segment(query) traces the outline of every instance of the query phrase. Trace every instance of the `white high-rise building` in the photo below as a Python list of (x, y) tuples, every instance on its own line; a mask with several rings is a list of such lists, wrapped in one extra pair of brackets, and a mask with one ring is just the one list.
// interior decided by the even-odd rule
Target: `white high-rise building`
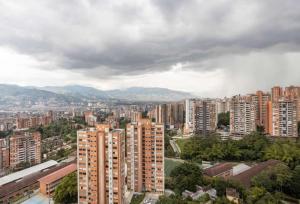
[(289, 137), (298, 137), (297, 122), (297, 106), (296, 101), (287, 100), (283, 99), (279, 99), (279, 101), (272, 104), (272, 135), (274, 136)]
[(210, 133), (215, 131), (217, 127), (217, 121), (216, 104), (214, 100), (200, 100), (195, 103), (194, 126), (195, 126), (194, 131), (195, 133), (203, 135), (206, 135)]
[(242, 96), (238, 95), (239, 96), (235, 96), (231, 99), (230, 118), (230, 133), (233, 135), (237, 135), (241, 136), (244, 135), (252, 133), (250, 132), (256, 131), (256, 110), (257, 106), (251, 95), (246, 96)]
[(194, 131), (194, 122), (195, 108), (195, 104), (196, 100), (194, 99), (187, 99), (185, 102), (185, 107), (186, 105), (185, 112), (185, 133), (193, 133)]

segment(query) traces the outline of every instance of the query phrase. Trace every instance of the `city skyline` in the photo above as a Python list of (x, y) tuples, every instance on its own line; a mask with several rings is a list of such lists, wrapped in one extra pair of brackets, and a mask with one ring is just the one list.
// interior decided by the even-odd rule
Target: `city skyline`
[(70, 3), (66, 1), (60, 1), (58, 7), (57, 2), (49, 1), (37, 4), (33, 1), (20, 2), (12, 1), (0, 3), (1, 34), (0, 39), (1, 71), (0, 82), (34, 86), (61, 85), (75, 84), (86, 85), (106, 90), (136, 86), (151, 87), (159, 87), (191, 92), (204, 97), (219, 97), (251, 92), (258, 89), (268, 90), (275, 84), (281, 86), (297, 85), (300, 72), (299, 41), (299, 5), (293, 0), (283, 1), (266, 1), (236, 2), (227, 0), (214, 2), (194, 1), (185, 2), (177, 1), (146, 1), (142, 3), (138, 1), (77, 1)]
[(29, 0), (0, 0), (0, 187), (0, 203), (45, 204), (67, 203), (90, 204), (216, 204), (223, 203), (248, 204), (271, 203), (300, 203), (300, 10), (300, 0), (187, 0)]

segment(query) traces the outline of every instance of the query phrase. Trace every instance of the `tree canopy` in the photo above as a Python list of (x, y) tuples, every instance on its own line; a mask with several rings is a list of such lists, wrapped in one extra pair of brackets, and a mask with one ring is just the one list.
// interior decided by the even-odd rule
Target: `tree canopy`
[(53, 198), (55, 203), (60, 204), (66, 204), (77, 203), (77, 176), (76, 172), (74, 172), (63, 179), (60, 184), (59, 184), (55, 190), (54, 196)]
[(220, 129), (221, 126), (229, 126), (230, 122), (230, 112), (225, 112), (227, 113), (219, 113), (218, 116), (218, 121), (217, 125)]
[(264, 150), (270, 143), (264, 135), (255, 132), (245, 137), (242, 140), (236, 141), (233, 140), (221, 141), (217, 136), (213, 135), (206, 137), (194, 137), (185, 142), (182, 149), (181, 158), (187, 160), (205, 160), (214, 161), (223, 160), (236, 161), (255, 160), (259, 160), (263, 158), (264, 154)]
[(275, 166), (271, 168), (271, 167), (264, 171), (259, 174), (252, 179), (252, 185), (254, 186), (261, 187), (265, 189), (270, 192), (274, 192), (278, 191), (282, 192), (283, 190), (287, 188), (291, 181), (292, 177), (292, 173), (287, 165), (280, 163)]
[(202, 172), (201, 168), (196, 164), (192, 163), (184, 162), (186, 163), (181, 164), (173, 169), (170, 175), (170, 179), (171, 185), (176, 192), (181, 193), (185, 190), (194, 191), (196, 191), (196, 185), (200, 185), (203, 183)]

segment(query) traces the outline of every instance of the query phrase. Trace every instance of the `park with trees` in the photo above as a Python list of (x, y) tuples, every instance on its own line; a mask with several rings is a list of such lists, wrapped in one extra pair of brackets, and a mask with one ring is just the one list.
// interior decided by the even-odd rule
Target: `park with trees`
[[(206, 203), (200, 200), (196, 201), (189, 199), (183, 199), (181, 193), (185, 190), (194, 191), (196, 185), (205, 186), (211, 186), (217, 190), (218, 198), (213, 203), (230, 203), (226, 198), (226, 188), (235, 188), (239, 193), (244, 203), (280, 203), (284, 200), (289, 200), (294, 202), (300, 199), (300, 143), (296, 141), (280, 139), (271, 139), (260, 132), (254, 132), (237, 141), (233, 140), (222, 141), (215, 133), (207, 137), (198, 136), (194, 136), (188, 139), (177, 140), (177, 142), (181, 149), (180, 158), (186, 162), (178, 165), (170, 172), (165, 181), (166, 189), (172, 189), (176, 194), (168, 197), (164, 196), (160, 197), (159, 203), (185, 203), (187, 204)], [(273, 168), (269, 168), (263, 171), (251, 179), (251, 187), (247, 189), (238, 183), (230, 180), (225, 180), (221, 178), (208, 178), (203, 176), (201, 165), (202, 161), (221, 162), (236, 162), (259, 163), (270, 159), (282, 161)]]

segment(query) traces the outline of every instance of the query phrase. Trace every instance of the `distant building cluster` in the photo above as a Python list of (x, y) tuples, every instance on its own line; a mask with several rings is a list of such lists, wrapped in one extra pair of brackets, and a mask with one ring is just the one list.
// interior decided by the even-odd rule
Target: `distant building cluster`
[(23, 129), (34, 128), (43, 125), (48, 125), (54, 121), (53, 113), (54, 112), (50, 111), (45, 115), (39, 116), (28, 116), (24, 117), (18, 116), (16, 119), (16, 129)]
[(280, 87), (273, 87), (270, 92), (257, 91), (255, 94), (241, 95), (237, 95), (230, 98), (218, 99), (188, 99), (184, 101), (173, 103), (156, 105), (148, 114), (148, 116), (159, 123), (164, 124), (166, 129), (180, 129), (186, 135), (196, 134), (204, 136), (216, 132), (218, 123), (218, 115), (221, 113), (230, 113), (230, 118), (228, 132), (219, 132), (224, 140), (230, 136), (235, 139), (239, 139), (246, 135), (258, 130), (270, 136), (294, 138), (298, 137), (298, 123), (300, 120), (300, 87), (294, 86), (284, 88)]
[[(271, 137), (298, 138), (298, 124), (300, 120), (300, 87), (291, 86), (286, 88), (278, 87), (273, 87), (270, 92), (257, 91), (256, 93), (245, 95), (238, 95), (225, 99), (194, 98), (171, 103), (129, 104), (102, 107), (98, 109), (91, 103), (87, 109), (81, 109), (77, 112), (57, 112), (55, 117), (53, 112), (23, 115), (16, 113), (10, 118), (0, 118), (0, 130), (3, 135), (0, 139), (0, 170), (18, 170), (30, 167), (25, 171), (0, 178), (0, 201), (5, 203), (27, 192), (40, 188), (40, 192), (46, 196), (51, 197), (56, 187), (65, 176), (77, 171), (78, 181), (78, 203), (104, 203), (123, 204), (127, 202), (132, 194), (147, 192), (162, 195), (165, 190), (164, 148), (165, 130), (170, 130), (170, 134), (177, 131), (177, 139), (179, 135), (188, 136), (194, 135), (208, 136), (214, 133), (219, 133), (221, 139), (240, 139), (254, 131), (260, 131)], [(30, 129), (52, 123), (56, 118), (64, 118), (72, 122), (72, 128), (77, 129), (77, 164), (59, 165), (52, 162), (41, 164), (41, 144), (48, 144), (52, 147), (61, 146), (62, 141), (57, 135), (41, 141), (41, 134)], [(250, 179), (265, 169), (277, 165), (279, 161), (271, 160), (254, 165), (245, 163), (222, 163), (203, 170), (206, 177), (221, 177), (227, 180), (239, 180), (244, 187), (248, 188), (250, 184)], [(184, 198), (190, 197), (195, 201), (204, 195), (208, 195), (212, 199), (216, 199), (216, 190), (209, 186), (205, 187), (197, 186), (195, 192), (185, 190), (182, 195)], [(239, 196), (235, 189), (226, 189), (227, 198), (235, 203), (239, 202)], [(226, 117), (228, 121), (227, 125), (218, 125), (219, 116)]]
[(0, 138), (0, 169), (5, 169), (10, 168), (14, 169), (19, 167), (20, 164), (32, 166), (41, 163), (41, 136), (39, 132), (20, 131), (16, 131), (8, 138)]
[(251, 94), (244, 96), (234, 96), (231, 101), (230, 110), (230, 133), (233, 135), (238, 135), (242, 136), (260, 128), (268, 135), (278, 137), (298, 137), (298, 131), (297, 124), (300, 120), (300, 87), (291, 86), (284, 89), (281, 87), (273, 87), (270, 94), (259, 91), (255, 94)]
[(166, 128), (170, 129), (174, 129), (182, 128), (182, 126), (184, 122), (184, 110), (185, 112), (184, 106), (184, 102), (179, 102), (175, 103), (165, 104), (156, 105), (154, 109), (148, 113), (149, 118), (152, 118), (158, 123), (164, 124)]

